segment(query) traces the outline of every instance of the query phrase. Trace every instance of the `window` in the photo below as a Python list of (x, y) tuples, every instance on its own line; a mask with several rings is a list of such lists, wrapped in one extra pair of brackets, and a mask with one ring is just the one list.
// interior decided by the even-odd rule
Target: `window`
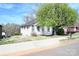
[[(30, 26), (27, 26), (27, 30), (29, 27)], [(24, 26), (24, 28), (25, 28), (25, 27)]]
[(34, 25), (32, 25), (32, 31), (34, 31)]
[(47, 29), (48, 33), (50, 30), (49, 26)]
[(37, 30), (40, 31), (40, 26), (37, 26)]
[(76, 27), (77, 30), (79, 30), (79, 27)]
[(42, 31), (44, 31), (44, 27), (42, 27)]

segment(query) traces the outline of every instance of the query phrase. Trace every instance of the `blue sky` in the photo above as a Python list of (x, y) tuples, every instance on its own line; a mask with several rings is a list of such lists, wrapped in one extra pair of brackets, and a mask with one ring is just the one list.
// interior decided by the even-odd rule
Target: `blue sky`
[[(30, 4), (28, 3), (24, 4), (26, 3), (8, 3), (10, 4), (6, 3), (0, 3), (0, 24), (14, 23), (19, 24), (23, 24), (24, 23), (23, 19), (24, 21), (24, 16), (28, 15), (29, 14), (34, 12), (34, 10), (36, 10), (39, 6), (41, 4), (37, 4), (31, 3)], [(78, 10), (79, 12), (79, 4), (69, 4), (69, 6)]]

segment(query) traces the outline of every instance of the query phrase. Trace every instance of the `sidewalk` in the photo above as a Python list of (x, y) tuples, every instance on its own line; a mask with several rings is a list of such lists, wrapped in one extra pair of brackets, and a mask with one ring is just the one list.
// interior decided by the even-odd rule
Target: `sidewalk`
[[(59, 45), (60, 42), (59, 41), (63, 39), (67, 39), (67, 37), (59, 37), (61, 38), (57, 37), (59, 38), (54, 38), (43, 40), (32, 41), (19, 43), (9, 44), (4, 45), (0, 45), (0, 55), (21, 55), (25, 53), (26, 50), (27, 54), (37, 51), (44, 50), (44, 49), (48, 49), (50, 46), (50, 48), (56, 45)], [(22, 51), (22, 52), (21, 53), (21, 51)]]

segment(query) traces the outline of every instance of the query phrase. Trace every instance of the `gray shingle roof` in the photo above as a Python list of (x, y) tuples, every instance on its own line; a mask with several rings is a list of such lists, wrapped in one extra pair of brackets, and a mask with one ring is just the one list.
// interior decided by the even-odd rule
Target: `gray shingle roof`
[(20, 27), (23, 27), (30, 26), (36, 23), (36, 20), (32, 20), (28, 21), (24, 24)]

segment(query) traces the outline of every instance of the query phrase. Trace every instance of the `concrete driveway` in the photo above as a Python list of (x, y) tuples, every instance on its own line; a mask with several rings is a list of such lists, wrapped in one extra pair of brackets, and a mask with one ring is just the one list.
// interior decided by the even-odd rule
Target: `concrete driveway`
[[(62, 43), (63, 45), (64, 46), (57, 47), (59, 48), (54, 48), (43, 51), (30, 54), (27, 56), (79, 56), (79, 40), (69, 40), (71, 41), (66, 42), (68, 41)], [(68, 43), (68, 44), (67, 45), (67, 43)], [(64, 45), (64, 44), (65, 44), (66, 45)], [(26, 55), (25, 54), (25, 56), (26, 56)]]

